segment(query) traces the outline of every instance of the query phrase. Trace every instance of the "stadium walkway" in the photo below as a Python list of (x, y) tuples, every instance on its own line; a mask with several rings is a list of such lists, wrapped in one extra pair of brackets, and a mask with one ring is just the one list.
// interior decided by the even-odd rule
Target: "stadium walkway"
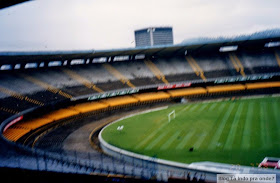
[[(121, 161), (100, 153), (92, 149), (89, 143), (89, 135), (94, 127), (98, 125), (89, 123), (82, 126), (72, 133), (64, 142), (63, 147), (64, 153), (47, 153), (44, 151), (25, 152), (21, 150), (17, 150), (5, 142), (0, 137), (0, 167), (18, 168), (36, 170), (68, 173), (89, 174), (117, 174), (136, 175), (140, 177), (147, 178), (157, 177), (157, 179), (166, 181), (170, 176), (174, 177), (183, 178), (188, 172), (193, 176), (198, 172), (197, 168), (201, 168), (211, 170), (217, 170), (222, 169), (228, 173), (230, 172), (243, 173), (276, 173), (272, 170), (265, 170), (260, 171), (260, 169), (248, 167), (233, 167), (233, 166), (220, 163), (202, 162), (190, 164), (193, 169), (185, 169), (156, 164), (151, 162), (149, 163), (142, 161), (142, 165), (127, 162), (124, 157)], [(206, 176), (206, 178), (210, 178), (213, 182), (215, 179), (215, 172)], [(280, 171), (277, 175), (277, 179), (280, 180)], [(124, 113), (123, 115), (128, 115), (128, 113)], [(79, 139), (75, 141), (74, 137)], [(101, 120), (100, 123), (105, 122)], [(198, 173), (199, 175), (203, 173)]]

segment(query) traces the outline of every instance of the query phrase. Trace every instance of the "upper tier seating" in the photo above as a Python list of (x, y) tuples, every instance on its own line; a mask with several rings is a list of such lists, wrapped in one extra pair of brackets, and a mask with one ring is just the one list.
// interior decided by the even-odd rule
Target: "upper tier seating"
[[(145, 60), (139, 60), (127, 62), (123, 61), (82, 65), (78, 65), (66, 67), (55, 67), (44, 69), (33, 70), (31, 69), (22, 71), (18, 70), (11, 72), (0, 73), (0, 108), (1, 121), (3, 116), (9, 116), (31, 107), (41, 106), (53, 102), (63, 100), (67, 100), (84, 95), (88, 95), (126, 88), (132, 88), (151, 85), (159, 85), (177, 82), (187, 82), (195, 80), (206, 81), (211, 79), (238, 76), (247, 76), (253, 74), (263, 74), (280, 72), (280, 65), (279, 50), (272, 49), (270, 50), (264, 50), (260, 52), (251, 52), (215, 53), (199, 55), (176, 56), (169, 58), (148, 58)], [(140, 95), (134, 95), (139, 100), (146, 100)], [(118, 101), (108, 101), (108, 105), (114, 105), (114, 102), (118, 103)], [(189, 91), (181, 90), (187, 95)], [(177, 95), (171, 92), (170, 95)]]

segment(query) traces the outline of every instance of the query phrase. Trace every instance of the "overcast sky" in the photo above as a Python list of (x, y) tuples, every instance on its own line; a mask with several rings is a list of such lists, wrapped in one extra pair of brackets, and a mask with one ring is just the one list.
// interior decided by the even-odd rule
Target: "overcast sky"
[(134, 47), (134, 30), (151, 26), (173, 26), (174, 42), (179, 43), (185, 39), (190, 38), (209, 36), (213, 37), (218, 36), (228, 36), (251, 33), (265, 29), (276, 28), (280, 28), (280, 0), (36, 0), (0, 10), (0, 51), (9, 51), (62, 50), (106, 49), (115, 48)]

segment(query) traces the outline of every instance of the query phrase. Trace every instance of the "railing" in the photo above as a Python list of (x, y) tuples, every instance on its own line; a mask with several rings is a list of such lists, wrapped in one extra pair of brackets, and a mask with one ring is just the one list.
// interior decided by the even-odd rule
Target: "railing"
[[(101, 153), (91, 152), (86, 153), (77, 151), (57, 151), (51, 152), (39, 149), (32, 149), (21, 144), (12, 142), (5, 139), (1, 133), (0, 143), (5, 152), (1, 152), (3, 158), (1, 161), (1, 165), (8, 165), (13, 168), (30, 169), (41, 171), (50, 171), (67, 173), (90, 174), (97, 174), (118, 175), (116, 174), (128, 175), (134, 177), (139, 177), (142, 179), (152, 179), (154, 178), (160, 181), (167, 181), (169, 177), (179, 178), (183, 179), (187, 174), (194, 175), (198, 171), (190, 171), (182, 169), (174, 169), (171, 171), (167, 169), (159, 169), (157, 163), (149, 161), (141, 160), (134, 158), (133, 157), (129, 163), (125, 157), (119, 159), (105, 155)], [(21, 115), (27, 115), (39, 109), (30, 109), (13, 116), (3, 122), (0, 127), (2, 132), (6, 124), (7, 124)]]
[[(186, 169), (182, 167), (170, 169), (170, 167), (162, 167), (161, 164), (155, 161), (147, 161), (142, 159), (130, 157), (129, 163), (127, 162), (127, 158), (122, 156), (118, 158), (109, 157), (102, 154), (90, 153), (83, 153), (75, 151), (71, 152), (70, 151), (64, 152), (48, 152), (38, 149), (32, 149), (21, 144), (9, 141), (3, 137), (3, 132), (6, 126), (12, 121), (21, 116), (28, 119), (32, 115), (37, 113), (39, 117), (42, 112), (56, 109), (78, 103), (81, 101), (88, 100), (88, 96), (84, 96), (71, 101), (71, 99), (53, 103), (48, 105), (40, 106), (23, 111), (7, 119), (1, 123), (0, 128), (1, 131), (0, 142), (1, 149), (6, 149), (6, 151), (1, 151), (0, 153), (4, 157), (2, 161), (2, 165), (10, 163), (11, 167), (25, 168), (29, 169), (53, 171), (78, 173), (87, 174), (91, 173), (120, 174), (141, 177), (144, 179), (150, 179), (155, 177), (159, 180), (167, 181), (169, 176), (170, 177), (184, 178), (189, 172), (193, 176), (199, 172), (201, 174), (205, 174), (205, 172), (194, 168)], [(213, 179), (211, 175), (215, 172), (208, 172), (208, 179)], [(167, 98), (164, 95), (163, 98)]]

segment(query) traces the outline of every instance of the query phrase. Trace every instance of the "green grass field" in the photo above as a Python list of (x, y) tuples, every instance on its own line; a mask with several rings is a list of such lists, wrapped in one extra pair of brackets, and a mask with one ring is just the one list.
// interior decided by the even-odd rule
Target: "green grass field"
[[(265, 156), (276, 157), (280, 157), (280, 97), (264, 97), (266, 98), (242, 99), (234, 101), (229, 101), (202, 103), (183, 104), (170, 106), (166, 109), (138, 115), (131, 117), (110, 125), (103, 131), (102, 136), (109, 144), (137, 153), (164, 159), (187, 163), (203, 161), (223, 162), (225, 163), (245, 165), (255, 165), (261, 162)], [(167, 115), (174, 109), (176, 112), (176, 118), (169, 123)], [(121, 131), (116, 130), (119, 125), (124, 125), (124, 129)], [(189, 152), (189, 147), (194, 147), (194, 152)]]

